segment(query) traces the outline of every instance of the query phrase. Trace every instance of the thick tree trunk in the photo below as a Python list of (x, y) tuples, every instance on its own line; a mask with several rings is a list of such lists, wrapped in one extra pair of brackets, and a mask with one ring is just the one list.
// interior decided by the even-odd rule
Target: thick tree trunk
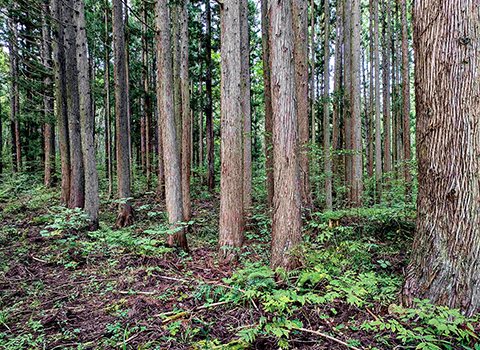
[(117, 176), (117, 187), (118, 197), (120, 201), (118, 214), (116, 224), (119, 228), (131, 225), (133, 221), (133, 212), (130, 199), (131, 195), (130, 184), (129, 138), (128, 137), (128, 112), (127, 101), (128, 97), (127, 92), (126, 66), (125, 49), (125, 40), (123, 10), (123, 5), (121, 0), (113, 0), (113, 30), (114, 52), (114, 66), (115, 96), (116, 128)]
[(412, 177), (411, 179), (410, 167), (409, 163), (411, 159), (410, 123), (410, 89), (409, 66), (408, 36), (407, 17), (407, 9), (406, 0), (402, 0), (401, 5), (402, 36), (402, 93), (403, 107), (402, 111), (403, 123), (403, 138), (404, 168), (404, 175), (406, 186), (406, 196), (410, 196)]
[(299, 143), (295, 88), (295, 68), (292, 60), (294, 47), (293, 40), (291, 0), (268, 0), (268, 8), (271, 20), (269, 30), (270, 48), (272, 67), (271, 75), (272, 89), (272, 102), (274, 117), (273, 141), (274, 145), (274, 169), (275, 187), (272, 231), (272, 242), (271, 265), (272, 269), (279, 267), (289, 270), (295, 268), (298, 262), (290, 253), (301, 242), (301, 208), (299, 154)]
[(212, 86), (212, 69), (211, 46), (212, 35), (211, 32), (211, 15), (210, 0), (205, 0), (206, 6), (206, 48), (206, 68), (207, 72), (206, 81), (206, 116), (207, 158), (207, 166), (208, 170), (207, 179), (207, 185), (211, 191), (215, 188), (214, 161), (214, 144), (213, 121), (213, 109)]
[(164, 19), (170, 18), (169, 11), (167, 5), (167, 0), (158, 0), (156, 4), (156, 14), (155, 18), (157, 34), (156, 42), (157, 48), (157, 97), (159, 109), (159, 116), (162, 122), (161, 128), (162, 132), (164, 161), (168, 166), (165, 167), (165, 189), (167, 210), (172, 233), (168, 233), (167, 242), (170, 247), (177, 243), (184, 250), (188, 250), (185, 229), (179, 224), (183, 219), (182, 191), (180, 169), (180, 156), (178, 148), (177, 137), (175, 126), (175, 116), (172, 80), (171, 31), (170, 22)]
[(305, 207), (313, 207), (313, 203), (311, 194), (309, 156), (309, 149), (308, 145), (309, 141), (308, 98), (308, 9), (307, 0), (291, 0), (294, 40), (295, 80), (297, 112), (298, 122), (300, 149), (300, 159), (301, 189), (302, 205)]
[(54, 21), (55, 25), (53, 47), (55, 76), (56, 96), (56, 110), (58, 125), (58, 135), (60, 148), (61, 162), (61, 203), (67, 207), (70, 202), (70, 177), (71, 179), (70, 168), (71, 164), (70, 157), (70, 147), (68, 121), (67, 94), (66, 79), (66, 66), (64, 40), (64, 24), (63, 6), (61, 0), (52, 0), (52, 14), (54, 18), (59, 19), (58, 21)]
[(106, 167), (108, 182), (108, 192), (109, 198), (113, 193), (113, 178), (112, 145), (111, 124), (110, 81), (110, 44), (108, 26), (109, 18), (109, 8), (108, 0), (105, 0), (105, 65), (104, 69), (105, 103), (105, 137)]
[(240, 47), (241, 61), (241, 92), (243, 127), (243, 204), (246, 216), (249, 217), (252, 215), (252, 135), (251, 100), (251, 89), (250, 66), (250, 42), (248, 16), (248, 0), (240, 0), (240, 37), (241, 43)]
[(353, 105), (352, 94), (352, 18), (352, 4), (350, 0), (344, 0), (344, 78), (344, 125), (343, 125), (345, 144), (345, 150), (349, 151), (345, 156), (345, 180), (348, 191), (347, 193), (349, 206), (352, 204), (353, 185), (352, 169), (353, 165), (352, 144), (352, 109)]
[(95, 117), (92, 109), (89, 74), (89, 63), (87, 57), (87, 44), (85, 16), (83, 0), (75, 0), (75, 10), (77, 13), (77, 24), (76, 28), (77, 38), (77, 55), (79, 91), (79, 109), (82, 137), (82, 149), (84, 158), (85, 170), (85, 209), (90, 221), (90, 229), (93, 231), (98, 229), (99, 225), (99, 190), (98, 177), (96, 165), (94, 136), (95, 128)]
[(177, 150), (181, 155), (182, 147), (182, 98), (180, 74), (180, 61), (181, 57), (179, 44), (180, 40), (179, 19), (179, 6), (176, 2), (170, 5), (171, 10), (172, 32), (172, 48), (173, 70), (173, 86), (174, 92), (173, 97), (174, 101), (175, 117), (176, 138), (178, 145)]
[(324, 102), (323, 131), (324, 160), (325, 178), (325, 195), (326, 197), (325, 202), (327, 209), (332, 209), (332, 166), (330, 150), (330, 98), (329, 94), (330, 86), (330, 70), (329, 66), (330, 56), (329, 44), (330, 26), (330, 19), (329, 0), (325, 0), (325, 33), (324, 56), (324, 77), (325, 81)]
[(374, 56), (375, 98), (375, 168), (376, 190), (376, 201), (378, 204), (381, 200), (382, 194), (382, 160), (381, 127), (380, 96), (380, 72), (379, 49), (379, 0), (374, 0)]
[(417, 211), (416, 230), (411, 257), (401, 296), (404, 305), (410, 306), (414, 298), (429, 299), (432, 303), (460, 309), (468, 317), (480, 311), (480, 238), (478, 231), (480, 216), (478, 205), (480, 198), (480, 183), (478, 175), (480, 171), (480, 126), (477, 119), (480, 114), (479, 84), (480, 44), (477, 38), (478, 33), (480, 4), (477, 0), (460, 1), (450, 0), (441, 1), (426, 0), (414, 2), (413, 19), (417, 129), (416, 133), (419, 189), (417, 200)]
[[(141, 134), (142, 164), (143, 170), (146, 175), (147, 186), (147, 190), (149, 189), (152, 170), (152, 155), (150, 138), (151, 134), (151, 117), (149, 89), (149, 80), (148, 57), (147, 32), (147, 28), (145, 24), (142, 24), (142, 83), (143, 93), (142, 102), (143, 114), (141, 120), (142, 125), (141, 128)], [(146, 7), (146, 2), (143, 9), (143, 21), (147, 22)]]
[(84, 208), (85, 202), (85, 171), (83, 159), (81, 130), (80, 125), (80, 116), (79, 109), (80, 109), (77, 60), (77, 50), (76, 11), (73, 9), (75, 4), (73, 0), (68, 0), (65, 7), (65, 11), (66, 29), (65, 34), (66, 58), (67, 98), (69, 121), (70, 149), (71, 167), (70, 200), (70, 208)]
[(368, 155), (367, 170), (368, 176), (371, 180), (374, 175), (374, 156), (375, 152), (374, 145), (374, 81), (374, 14), (374, 0), (369, 0), (369, 13), (370, 17), (369, 22), (369, 74), (370, 81), (369, 88), (369, 101), (367, 114), (368, 122)]
[(190, 188), (191, 168), (191, 125), (190, 121), (191, 117), (189, 85), (189, 79), (188, 44), (188, 25), (187, 0), (183, 0), (180, 10), (181, 34), (181, 63), (180, 70), (181, 86), (182, 108), (182, 150), (181, 154), (182, 168), (181, 172), (183, 208), (183, 221), (187, 222), (190, 221), (192, 213)]
[(272, 102), (271, 79), (270, 39), (269, 34), (270, 19), (267, 4), (267, 0), (262, 0), (262, 36), (263, 64), (263, 76), (265, 96), (265, 137), (266, 177), (267, 199), (268, 206), (269, 208), (273, 207), (274, 188), (273, 165), (273, 117)]
[(361, 109), (360, 71), (361, 32), (361, 23), (360, 0), (352, 0), (352, 50), (351, 75), (352, 83), (351, 87), (352, 109), (352, 149), (354, 152), (352, 161), (352, 185), (351, 204), (356, 207), (361, 206), (363, 189), (363, 155), (362, 138)]
[(224, 259), (230, 260), (238, 253), (231, 249), (242, 247), (244, 226), (243, 199), (243, 163), (242, 134), (243, 126), (241, 92), (241, 47), (237, 44), (241, 42), (240, 0), (226, 0), (223, 6), (221, 18), (221, 57), (222, 61), (221, 70), (221, 136), (221, 184), (219, 238), (219, 255)]

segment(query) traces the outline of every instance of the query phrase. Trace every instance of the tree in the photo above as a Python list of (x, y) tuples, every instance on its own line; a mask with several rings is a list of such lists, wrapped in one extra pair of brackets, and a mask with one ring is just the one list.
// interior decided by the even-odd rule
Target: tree
[(272, 233), (271, 268), (282, 267), (287, 270), (295, 268), (296, 264), (295, 258), (289, 254), (301, 242), (301, 205), (299, 159), (299, 143), (295, 88), (295, 68), (292, 60), (294, 47), (293, 41), (292, 16), (291, 4), (289, 0), (268, 0), (268, 10), (271, 16), (269, 30), (271, 62), (272, 103), (274, 119), (273, 130), (274, 156), (274, 179), (278, 179), (275, 184)]
[(477, 119), (480, 114), (480, 102), (478, 98), (480, 50), (477, 40), (480, 5), (479, 1), (464, 1), (461, 6), (456, 0), (437, 1), (427, 0), (413, 2), (413, 38), (415, 57), (415, 77), (417, 129), (418, 188), (416, 230), (411, 257), (401, 295), (404, 306), (411, 306), (413, 298), (428, 299), (433, 303), (459, 309), (469, 317), (480, 310), (480, 284), (479, 273), (480, 244), (478, 232), (480, 217), (478, 206), (480, 191), (478, 174), (480, 170), (480, 126)]
[(83, 159), (85, 167), (85, 209), (89, 217), (91, 230), (97, 230), (99, 226), (99, 189), (97, 168), (96, 166), (94, 134), (95, 128), (95, 117), (92, 109), (89, 70), (89, 63), (87, 57), (87, 44), (86, 27), (84, 7), (84, 0), (75, 0), (75, 10), (77, 14), (76, 30), (77, 38), (77, 56), (79, 92), (79, 116), (81, 128)]
[(383, 38), (384, 42), (383, 51), (383, 161), (384, 167), (383, 171), (388, 174), (392, 169), (391, 163), (392, 159), (391, 154), (391, 113), (390, 104), (391, 100), (390, 89), (390, 72), (391, 34), (390, 30), (391, 22), (391, 5), (390, 0), (383, 0), (382, 4), (383, 10)]
[(207, 184), (210, 190), (214, 190), (215, 186), (214, 163), (214, 144), (213, 121), (213, 108), (212, 85), (212, 63), (211, 50), (212, 52), (211, 43), (212, 38), (211, 27), (211, 13), (210, 0), (205, 0), (206, 8), (206, 35), (205, 39), (206, 43), (206, 104), (205, 108), (206, 128), (206, 136), (207, 140), (206, 144), (207, 152), (207, 167), (208, 171), (207, 178)]
[(183, 250), (188, 250), (186, 235), (184, 228), (179, 224), (183, 219), (182, 191), (180, 169), (180, 156), (176, 137), (174, 99), (172, 94), (173, 90), (171, 44), (172, 44), (171, 35), (170, 17), (169, 10), (167, 6), (167, 0), (158, 0), (156, 4), (156, 12), (155, 19), (157, 34), (156, 38), (157, 52), (157, 97), (159, 109), (159, 116), (161, 123), (163, 154), (164, 163), (169, 165), (164, 168), (165, 174), (165, 190), (167, 211), (172, 233), (168, 234), (167, 242), (170, 247), (177, 243)]
[(379, 78), (380, 74), (379, 51), (379, 0), (373, 0), (374, 4), (374, 55), (375, 97), (375, 168), (376, 190), (376, 200), (379, 204), (382, 194), (382, 156), (381, 133), (380, 101), (380, 83)]
[(182, 180), (183, 219), (187, 223), (190, 219), (192, 214), (190, 188), (191, 158), (191, 124), (190, 120), (191, 116), (189, 82), (188, 41), (188, 25), (187, 0), (183, 0), (183, 4), (180, 8), (181, 34), (181, 62), (180, 69), (182, 108), (182, 140), (181, 144), (182, 148), (181, 156), (182, 166), (182, 170), (181, 174)]
[(242, 71), (240, 46), (237, 44), (241, 42), (240, 12), (240, 0), (226, 0), (223, 5), (221, 20), (221, 57), (222, 61), (221, 70), (221, 160), (220, 209), (219, 242), (220, 256), (226, 259), (230, 259), (236, 254), (229, 249), (242, 247), (244, 226), (243, 197), (243, 160), (242, 137), (243, 125), (241, 96), (241, 79)]
[(105, 50), (104, 73), (105, 104), (105, 153), (106, 169), (108, 181), (108, 195), (111, 196), (113, 192), (113, 157), (112, 152), (111, 119), (110, 115), (111, 111), (110, 96), (110, 44), (108, 27), (109, 19), (109, 9), (110, 11), (108, 0), (105, 0)]
[(308, 15), (307, 0), (292, 0), (292, 13), (294, 40), (295, 81), (297, 108), (298, 129), (300, 146), (301, 195), (303, 206), (309, 207), (313, 207), (313, 203), (311, 195), (310, 182), (309, 150), (308, 147), (309, 138), (308, 103), (308, 26), (307, 22)]
[(323, 135), (324, 141), (324, 153), (325, 179), (326, 207), (330, 210), (332, 207), (332, 177), (331, 173), (332, 169), (330, 150), (330, 105), (329, 101), (330, 75), (329, 61), (330, 61), (329, 39), (330, 33), (330, 21), (329, 0), (325, 0), (325, 26), (324, 65), (325, 93), (324, 91), (324, 106), (323, 127), (324, 131)]
[(115, 101), (116, 122), (117, 182), (117, 189), (119, 201), (119, 208), (116, 225), (120, 227), (131, 225), (133, 221), (133, 212), (130, 198), (131, 194), (130, 189), (130, 171), (129, 148), (128, 125), (127, 96), (126, 62), (125, 55), (125, 40), (123, 10), (123, 5), (121, 0), (113, 0), (113, 28), (114, 56)]
[(406, 194), (409, 195), (411, 190), (411, 175), (409, 167), (409, 163), (411, 159), (410, 122), (410, 87), (409, 64), (408, 37), (407, 14), (407, 9), (406, 0), (401, 0), (402, 42), (402, 102), (403, 110), (402, 108), (403, 126), (403, 149), (405, 166), (404, 164), (404, 174), (406, 185)]

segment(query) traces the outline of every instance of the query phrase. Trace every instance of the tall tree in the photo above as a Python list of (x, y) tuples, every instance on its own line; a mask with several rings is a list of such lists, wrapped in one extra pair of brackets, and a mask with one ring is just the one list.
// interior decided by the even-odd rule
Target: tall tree
[(301, 196), (303, 205), (309, 207), (313, 207), (313, 203), (311, 195), (310, 182), (309, 147), (308, 146), (309, 141), (308, 98), (308, 11), (307, 0), (292, 0), (292, 13), (294, 40), (295, 82), (297, 107), (298, 129), (300, 145)]
[(169, 8), (167, 6), (167, 0), (158, 0), (156, 4), (156, 10), (155, 19), (157, 34), (156, 38), (157, 52), (157, 97), (159, 109), (159, 117), (161, 121), (162, 139), (164, 162), (169, 165), (164, 167), (165, 175), (165, 190), (167, 210), (172, 233), (167, 235), (167, 242), (170, 247), (177, 243), (183, 250), (188, 250), (186, 235), (184, 228), (179, 224), (183, 219), (182, 191), (180, 169), (180, 156), (176, 137), (174, 99), (172, 94), (173, 90), (171, 44), (172, 46)]
[(188, 43), (188, 25), (187, 0), (183, 0), (180, 10), (181, 34), (181, 61), (180, 72), (181, 86), (182, 108), (182, 150), (181, 154), (182, 168), (181, 174), (182, 178), (183, 219), (187, 223), (190, 219), (192, 214), (190, 188), (191, 158), (191, 114), (190, 103), (189, 80)]
[(325, 174), (325, 183), (326, 207), (331, 210), (332, 206), (332, 174), (331, 176), (332, 167), (330, 149), (330, 98), (329, 94), (330, 84), (330, 70), (329, 66), (330, 58), (329, 42), (330, 30), (330, 19), (329, 0), (325, 0), (325, 33), (324, 56), (324, 77), (325, 81), (324, 102), (323, 131), (324, 160)]
[(122, 0), (113, 0), (113, 31), (114, 53), (115, 104), (116, 120), (117, 184), (117, 189), (119, 200), (119, 208), (116, 225), (122, 227), (131, 225), (133, 221), (133, 212), (131, 203), (130, 176), (129, 143), (128, 131), (127, 90), (124, 23), (123, 12), (123, 5)]
[(223, 5), (221, 20), (221, 57), (222, 61), (221, 72), (221, 126), (222, 130), (221, 145), (221, 177), (219, 243), (220, 256), (226, 259), (231, 259), (236, 253), (230, 249), (242, 247), (244, 226), (243, 199), (243, 161), (242, 138), (243, 124), (242, 117), (241, 84), (240, 86), (242, 72), (241, 65), (241, 47), (237, 44), (241, 42), (240, 11), (240, 0), (226, 0)]
[(480, 3), (475, 0), (447, 0), (440, 2), (432, 0), (414, 1), (413, 14), (413, 38), (415, 57), (415, 79), (417, 128), (416, 132), (419, 188), (417, 203), (416, 231), (412, 249), (412, 253), (401, 295), (404, 305), (410, 306), (414, 298), (429, 299), (432, 303), (460, 309), (467, 317), (480, 311), (480, 238), (478, 231), (480, 216), (478, 205), (480, 198), (480, 185), (478, 175), (480, 171), (480, 125), (477, 120), (480, 113), (480, 101), (478, 97), (480, 53), (478, 35)]
[(176, 3), (172, 3), (170, 6), (171, 10), (172, 32), (172, 42), (173, 76), (172, 74), (174, 92), (173, 96), (174, 102), (175, 118), (176, 138), (178, 145), (177, 149), (180, 153), (182, 150), (182, 97), (180, 73), (180, 66), (181, 56), (179, 42), (180, 44), (180, 30), (179, 21), (180, 15), (179, 11), (180, 5)]
[(252, 133), (251, 102), (251, 89), (250, 66), (250, 42), (248, 16), (248, 0), (240, 0), (240, 33), (241, 73), (241, 91), (243, 130), (243, 198), (245, 213), (249, 216), (251, 215), (252, 205)]
[(380, 71), (379, 48), (379, 0), (373, 0), (374, 4), (374, 71), (375, 83), (374, 81), (375, 89), (375, 168), (376, 190), (376, 201), (380, 202), (382, 194), (382, 155), (381, 134), (381, 130), (380, 97)]
[(99, 226), (99, 188), (95, 154), (95, 142), (94, 138), (95, 126), (95, 119), (92, 107), (91, 98), (89, 70), (89, 63), (87, 57), (87, 42), (84, 4), (84, 0), (75, 0), (75, 10), (77, 14), (76, 30), (77, 36), (77, 56), (79, 91), (79, 109), (82, 137), (82, 146), (85, 168), (85, 209), (89, 217), (91, 230), (97, 230)]
[(210, 190), (214, 190), (215, 186), (214, 163), (214, 144), (213, 121), (212, 72), (211, 42), (212, 38), (211, 11), (210, 0), (205, 0), (206, 8), (206, 35), (205, 39), (206, 43), (206, 104), (205, 109), (206, 125), (207, 167), (208, 171), (207, 178), (207, 184)]
[(70, 147), (71, 171), (70, 196), (70, 208), (84, 208), (85, 202), (85, 170), (83, 158), (80, 118), (79, 84), (77, 61), (77, 36), (76, 19), (77, 15), (74, 8), (75, 4), (74, 0), (68, 0), (64, 8), (65, 12), (66, 28), (65, 33), (66, 63), (67, 93), (67, 99), (69, 123)]
[(410, 88), (409, 65), (408, 35), (407, 18), (407, 9), (406, 0), (401, 0), (402, 42), (402, 102), (403, 110), (402, 108), (403, 126), (403, 138), (404, 168), (404, 174), (406, 185), (406, 194), (410, 195), (411, 180), (412, 182), (409, 164), (411, 158), (410, 123)]
[(368, 156), (367, 169), (368, 177), (372, 179), (374, 172), (374, 156), (375, 152), (374, 145), (374, 102), (375, 98), (374, 91), (374, 27), (374, 0), (369, 0), (369, 59), (370, 57), (369, 64), (370, 79), (369, 88), (369, 105), (367, 114), (368, 116), (368, 121), (367, 125), (368, 129)]
[(268, 207), (273, 207), (274, 188), (273, 165), (273, 117), (272, 102), (271, 79), (270, 39), (269, 37), (270, 17), (268, 7), (267, 0), (262, 0), (261, 7), (262, 5), (262, 31), (263, 77), (265, 96), (265, 141), (266, 177), (267, 199)]
[(272, 88), (272, 102), (274, 118), (273, 138), (274, 146), (274, 172), (275, 186), (272, 231), (272, 243), (271, 268), (282, 267), (287, 270), (295, 268), (296, 264), (295, 258), (289, 253), (301, 242), (301, 204), (299, 158), (299, 143), (295, 87), (295, 67), (292, 61), (294, 46), (294, 37), (292, 27), (292, 6), (290, 0), (268, 0), (268, 10), (271, 16), (269, 30), (271, 60), (272, 64), (271, 78)]
[(391, 160), (392, 162), (391, 149), (391, 105), (390, 82), (390, 72), (391, 64), (390, 66), (391, 52), (391, 33), (390, 29), (391, 25), (391, 5), (390, 0), (383, 0), (382, 4), (383, 12), (383, 39), (384, 43), (383, 50), (383, 125), (383, 150), (384, 172), (388, 173), (392, 171)]
[(110, 49), (109, 30), (108, 28), (110, 8), (108, 0), (105, 0), (105, 51), (104, 74), (105, 96), (105, 154), (106, 167), (108, 182), (108, 193), (110, 197), (113, 193), (113, 163), (112, 146), (111, 123), (110, 82)]

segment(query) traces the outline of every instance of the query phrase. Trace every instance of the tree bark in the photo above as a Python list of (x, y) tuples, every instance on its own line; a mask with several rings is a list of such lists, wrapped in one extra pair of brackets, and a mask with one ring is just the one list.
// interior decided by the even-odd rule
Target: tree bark
[(213, 121), (213, 109), (212, 86), (212, 69), (211, 46), (212, 35), (211, 32), (211, 15), (210, 0), (205, 0), (206, 6), (206, 57), (206, 71), (207, 75), (206, 80), (206, 107), (205, 111), (206, 119), (207, 155), (207, 166), (208, 170), (207, 181), (207, 185), (211, 191), (215, 188), (214, 161), (214, 144)]
[(315, 95), (315, 1), (313, 0), (311, 2), (311, 25), (310, 23), (311, 31), (310, 37), (311, 43), (310, 41), (311, 51), (311, 59), (310, 68), (311, 66), (310, 78), (311, 86), (310, 84), (311, 107), (311, 144), (315, 146), (316, 140), (316, 126)]
[(295, 80), (298, 126), (299, 130), (300, 154), (301, 191), (302, 203), (303, 207), (313, 207), (313, 203), (311, 193), (309, 155), (309, 129), (308, 110), (309, 106), (308, 99), (308, 11), (307, 0), (291, 0), (294, 40)]
[(412, 180), (410, 170), (411, 151), (410, 128), (410, 89), (409, 66), (408, 36), (407, 17), (407, 9), (406, 0), (401, 0), (401, 10), (402, 32), (402, 93), (403, 107), (402, 111), (403, 123), (403, 142), (404, 164), (404, 175), (406, 186), (406, 197), (410, 196), (411, 188), (411, 184)]
[(324, 77), (325, 81), (324, 102), (323, 131), (323, 135), (325, 177), (325, 193), (326, 197), (325, 202), (327, 210), (332, 208), (332, 167), (330, 149), (330, 98), (329, 94), (330, 84), (330, 70), (329, 66), (330, 56), (329, 44), (330, 28), (330, 19), (329, 0), (325, 0), (325, 32), (324, 55)]
[(480, 238), (478, 231), (480, 216), (478, 205), (480, 198), (480, 182), (478, 176), (480, 169), (480, 126), (477, 119), (480, 114), (479, 84), (480, 44), (477, 38), (478, 34), (480, 3), (476, 0), (456, 1), (452, 0), (438, 1), (427, 0), (413, 2), (413, 38), (415, 57), (415, 80), (417, 127), (416, 131), (419, 190), (417, 200), (416, 230), (411, 257), (401, 295), (403, 304), (408, 307), (412, 304), (413, 298), (428, 299), (433, 303), (459, 309), (468, 317), (478, 312), (480, 308), (480, 248)]
[(180, 73), (180, 59), (181, 57), (179, 44), (180, 40), (179, 19), (179, 6), (176, 2), (171, 5), (172, 34), (172, 38), (173, 78), (173, 88), (174, 94), (173, 94), (175, 113), (175, 118), (176, 138), (178, 145), (177, 149), (181, 154), (182, 148), (182, 97)]
[(381, 129), (380, 98), (380, 74), (379, 51), (379, 0), (374, 0), (374, 55), (375, 97), (375, 165), (376, 193), (376, 202), (380, 203), (382, 195), (382, 158)]
[(73, 0), (68, 0), (65, 7), (65, 12), (66, 28), (65, 35), (66, 57), (67, 99), (69, 122), (70, 148), (71, 168), (70, 199), (69, 207), (73, 208), (84, 208), (85, 204), (85, 169), (83, 159), (82, 142), (79, 111), (80, 107), (79, 94), (79, 83), (77, 63), (77, 34), (76, 27), (77, 15), (74, 9), (75, 3)]
[(85, 209), (90, 221), (90, 228), (93, 232), (99, 228), (99, 190), (98, 177), (96, 165), (94, 136), (95, 128), (95, 119), (92, 107), (91, 98), (89, 72), (89, 63), (87, 57), (87, 38), (85, 29), (86, 25), (85, 20), (84, 4), (83, 0), (75, 0), (75, 10), (77, 13), (77, 23), (76, 27), (77, 39), (77, 55), (79, 91), (79, 109), (82, 138), (82, 149), (84, 158), (85, 170)]
[(105, 137), (106, 167), (108, 182), (108, 192), (109, 198), (113, 193), (113, 183), (112, 146), (111, 123), (111, 105), (110, 101), (111, 97), (110, 88), (110, 44), (108, 26), (109, 18), (108, 20), (110, 7), (109, 8), (108, 0), (105, 0), (105, 65), (104, 69), (105, 103)]
[(267, 0), (262, 0), (262, 36), (263, 64), (263, 77), (265, 96), (265, 137), (266, 177), (267, 199), (268, 207), (273, 208), (274, 187), (273, 164), (273, 117), (272, 102), (271, 79), (270, 39), (269, 34), (270, 19), (267, 4)]
[(125, 38), (122, 0), (113, 0), (113, 30), (114, 52), (114, 69), (115, 91), (116, 133), (117, 172), (117, 187), (118, 197), (120, 201), (116, 224), (119, 228), (131, 225), (133, 221), (133, 211), (130, 199), (131, 195), (130, 184), (129, 138), (128, 135), (128, 112), (127, 101), (128, 97), (127, 90), (126, 65), (125, 50)]
[(344, 0), (344, 78), (344, 123), (343, 127), (344, 131), (345, 150), (349, 151), (345, 155), (345, 180), (347, 188), (348, 204), (352, 204), (353, 185), (352, 166), (353, 168), (352, 141), (352, 109), (353, 105), (352, 92), (352, 5), (350, 0)]
[(243, 128), (243, 205), (246, 216), (249, 217), (252, 215), (252, 208), (253, 204), (252, 199), (252, 129), (251, 106), (251, 89), (250, 66), (250, 42), (248, 16), (248, 0), (240, 0), (240, 33), (241, 75), (241, 92)]
[(242, 247), (244, 230), (243, 193), (243, 157), (242, 140), (243, 122), (241, 81), (242, 77), (241, 56), (241, 48), (238, 44), (241, 40), (240, 0), (226, 0), (223, 6), (221, 18), (221, 124), (222, 131), (221, 144), (221, 176), (220, 209), (219, 240), (219, 256), (230, 261), (238, 253), (233, 249)]
[(384, 40), (383, 57), (383, 137), (383, 148), (384, 172), (388, 173), (392, 171), (391, 162), (391, 107), (390, 102), (391, 98), (390, 91), (390, 63), (391, 41), (390, 25), (391, 21), (391, 6), (389, 0), (383, 0), (384, 23), (383, 36)]
[[(10, 77), (10, 114), (12, 137), (12, 156), (13, 172), (20, 172), (22, 167), (22, 162), (20, 138), (20, 125), (18, 120), (19, 110), (19, 98), (18, 75), (18, 49), (17, 45), (18, 41), (18, 33), (16, 17), (12, 14), (9, 18), (8, 23), (11, 34), (9, 40), (9, 55)], [(14, 8), (17, 5), (13, 4)]]
[(171, 31), (169, 18), (170, 16), (167, 4), (167, 0), (158, 0), (156, 4), (156, 14), (155, 18), (157, 34), (156, 42), (157, 48), (157, 97), (159, 109), (159, 116), (162, 122), (161, 129), (162, 131), (164, 162), (169, 165), (165, 167), (165, 187), (166, 203), (169, 220), (171, 227), (171, 233), (168, 234), (167, 243), (170, 247), (177, 243), (184, 250), (188, 250), (185, 229), (179, 224), (183, 219), (182, 191), (180, 169), (180, 156), (178, 148), (177, 137), (175, 125), (175, 116), (172, 80)]
[(182, 148), (181, 156), (182, 166), (181, 176), (182, 186), (183, 212), (183, 221), (187, 222), (190, 221), (192, 213), (190, 188), (191, 168), (191, 125), (190, 121), (191, 117), (189, 85), (189, 79), (188, 44), (188, 25), (187, 0), (183, 0), (183, 3), (180, 9), (181, 35), (181, 61), (180, 72), (181, 86), (182, 108), (182, 140), (181, 144)]
[(368, 155), (367, 170), (368, 176), (371, 180), (374, 175), (374, 156), (375, 152), (374, 145), (374, 88), (374, 13), (374, 0), (369, 0), (369, 16), (370, 14), (369, 23), (369, 74), (370, 81), (369, 88), (369, 105), (367, 114), (368, 118)]
[(295, 88), (295, 67), (292, 61), (294, 46), (293, 42), (294, 38), (292, 27), (292, 12), (290, 0), (268, 0), (268, 8), (271, 20), (269, 30), (271, 60), (272, 64), (271, 78), (272, 86), (272, 102), (274, 117), (273, 139), (274, 145), (274, 173), (275, 185), (272, 234), (271, 268), (281, 267), (287, 270), (294, 269), (297, 265), (297, 260), (290, 254), (301, 241), (301, 208), (299, 154), (299, 143)]

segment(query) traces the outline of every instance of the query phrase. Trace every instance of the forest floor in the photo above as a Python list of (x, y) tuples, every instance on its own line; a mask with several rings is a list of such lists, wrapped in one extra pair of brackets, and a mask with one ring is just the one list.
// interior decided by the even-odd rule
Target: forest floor
[[(204, 190), (195, 196), (192, 222), (188, 224), (189, 253), (167, 248), (164, 244), (168, 227), (165, 223), (164, 206), (151, 191), (134, 198), (135, 225), (124, 229), (114, 229), (117, 203), (113, 200), (102, 199), (100, 231), (88, 232), (84, 214), (60, 207), (58, 189), (48, 190), (41, 187), (31, 190), (11, 186), (0, 194), (0, 349), (347, 349), (439, 348), (458, 349), (477, 349), (476, 336), (479, 327), (478, 319), (465, 319), (455, 310), (441, 309), (422, 301), (416, 309), (403, 309), (396, 305), (412, 239), (413, 215), (405, 206), (325, 213), (309, 212), (304, 215), (303, 242), (298, 254), (303, 266), (294, 272), (271, 271), (268, 266), (270, 231), (270, 214), (261, 206), (255, 208), (247, 229), (245, 243), (234, 262), (224, 263), (218, 260), (216, 248), (219, 198)], [(327, 225), (332, 219), (339, 224), (336, 228)]]

